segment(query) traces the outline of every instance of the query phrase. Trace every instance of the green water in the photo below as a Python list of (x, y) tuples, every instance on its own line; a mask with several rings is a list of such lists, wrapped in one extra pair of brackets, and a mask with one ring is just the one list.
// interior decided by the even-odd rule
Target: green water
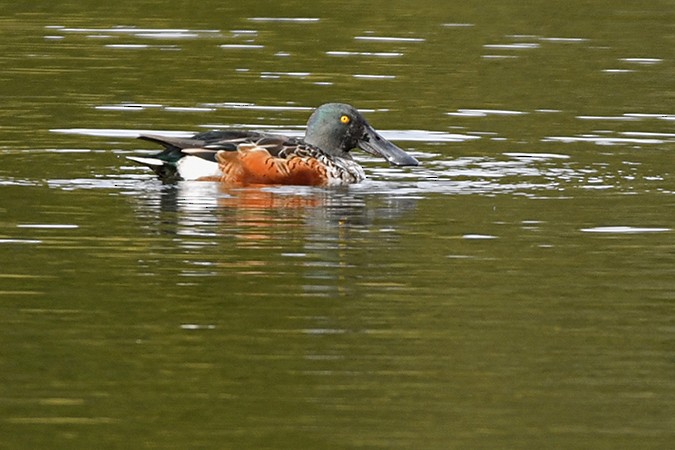
[[(4, 2), (0, 26), (0, 421), (0, 448), (608, 448), (669, 448), (675, 440), (675, 240), (673, 158), (675, 147), (675, 2), (392, 2), (206, 2), (53, 2), (40, 6)], [(372, 125), (423, 162), (419, 168), (393, 168), (360, 152), (369, 180), (345, 189), (279, 187), (230, 189), (210, 183), (162, 184), (123, 157), (153, 146), (130, 138), (142, 130), (186, 132), (239, 126), (301, 134), (311, 109), (327, 101), (349, 102), (364, 111)]]

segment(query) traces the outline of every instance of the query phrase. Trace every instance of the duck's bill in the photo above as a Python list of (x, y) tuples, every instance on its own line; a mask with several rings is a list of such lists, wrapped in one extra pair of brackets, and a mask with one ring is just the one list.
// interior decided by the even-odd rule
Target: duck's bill
[(419, 161), (380, 135), (371, 127), (367, 125), (364, 137), (358, 142), (358, 147), (364, 151), (373, 155), (382, 157), (387, 160), (390, 164), (398, 166), (415, 166), (419, 165)]

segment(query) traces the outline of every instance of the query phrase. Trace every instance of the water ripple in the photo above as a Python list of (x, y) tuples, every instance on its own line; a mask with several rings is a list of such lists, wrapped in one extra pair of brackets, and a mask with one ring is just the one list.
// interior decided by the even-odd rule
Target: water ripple
[(670, 141), (667, 140), (652, 138), (641, 138), (619, 137), (607, 137), (595, 135), (580, 135), (578, 136), (550, 136), (542, 139), (542, 142), (559, 142), (566, 143), (587, 142), (591, 142), (597, 145), (613, 146), (618, 145), (636, 144), (649, 145), (662, 144)]
[(264, 48), (264, 45), (254, 44), (223, 44), (219, 47), (225, 49), (236, 49), (251, 50), (255, 50)]
[(399, 52), (366, 52), (344, 51), (326, 51), (325, 54), (329, 56), (336, 56), (340, 57), (353, 56), (365, 56), (372, 57), (391, 58), (403, 56), (403, 53)]
[(514, 115), (524, 115), (529, 113), (523, 111), (509, 110), (487, 109), (458, 109), (457, 111), (451, 112), (447, 112), (446, 115), (450, 116), (473, 117), (485, 117), (489, 115), (507, 116)]
[(144, 37), (182, 37), (187, 36), (192, 37), (196, 37), (212, 35), (218, 35), (221, 30), (194, 30), (182, 28), (141, 28), (120, 26), (116, 27), (100, 28), (86, 28), (68, 27), (56, 25), (50, 25), (45, 27), (46, 29), (58, 31), (65, 33), (86, 34), (118, 34), (141, 35)]
[(673, 230), (670, 228), (642, 227), (624, 226), (602, 226), (600, 227), (584, 228), (579, 231), (590, 233), (598, 233), (621, 234), (633, 234), (646, 233), (667, 232)]
[(318, 23), (320, 20), (320, 18), (306, 17), (252, 17), (247, 20), (254, 22), (273, 22), (300, 23), (304, 24), (311, 23)]
[(517, 50), (522, 50), (535, 49), (540, 47), (540, 44), (536, 43), (513, 43), (511, 44), (487, 44), (483, 45), (484, 48), (489, 49)]
[(396, 79), (396, 76), (392, 75), (385, 75), (363, 74), (355, 74), (351, 76), (357, 79), (378, 80), (391, 80)]
[(662, 60), (664, 59), (656, 58), (621, 58), (620, 61), (629, 63), (645, 65), (651, 65), (658, 64), (664, 61)]
[(387, 42), (396, 43), (405, 43), (409, 42), (416, 43), (424, 42), (427, 40), (423, 38), (405, 37), (397, 37), (375, 36), (358, 36), (354, 37), (355, 40), (364, 41)]

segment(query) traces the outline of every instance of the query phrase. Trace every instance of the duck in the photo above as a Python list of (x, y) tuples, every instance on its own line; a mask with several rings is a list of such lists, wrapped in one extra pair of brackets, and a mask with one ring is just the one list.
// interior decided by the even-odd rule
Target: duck
[(380, 135), (354, 106), (342, 103), (327, 103), (316, 108), (308, 119), (304, 138), (247, 130), (213, 130), (199, 133), (187, 138), (180, 138), (146, 134), (137, 137), (142, 140), (155, 143), (164, 147), (163, 151), (150, 156), (127, 156), (130, 161), (149, 167), (163, 182), (190, 181), (214, 181), (237, 186), (262, 185), (295, 185), (328, 186), (347, 185), (362, 182), (366, 177), (364, 170), (353, 157), (351, 151), (357, 148), (367, 153), (383, 158), (390, 164), (396, 166), (418, 166), (420, 161)]

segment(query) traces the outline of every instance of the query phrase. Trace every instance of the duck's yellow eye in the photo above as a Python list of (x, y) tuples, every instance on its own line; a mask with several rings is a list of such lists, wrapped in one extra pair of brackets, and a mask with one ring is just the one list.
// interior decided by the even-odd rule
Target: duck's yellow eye
[(350, 123), (351, 120), (349, 116), (345, 115), (342, 115), (340, 118), (341, 123), (346, 124)]

